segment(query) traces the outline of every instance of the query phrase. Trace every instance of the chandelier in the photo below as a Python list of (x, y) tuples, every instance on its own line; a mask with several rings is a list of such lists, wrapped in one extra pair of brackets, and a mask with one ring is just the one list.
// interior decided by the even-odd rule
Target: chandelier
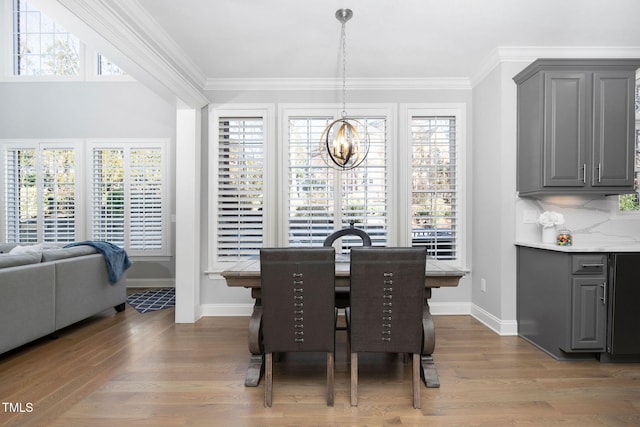
[[(320, 151), (327, 165), (340, 170), (348, 170), (359, 166), (366, 158), (369, 148), (369, 137), (365, 126), (358, 120), (348, 117), (346, 111), (346, 22), (354, 15), (350, 9), (338, 9), (335, 14), (336, 18), (341, 22), (341, 37), (343, 66), (342, 75), (342, 117), (332, 121), (322, 133)], [(362, 136), (358, 132), (357, 128), (361, 128)]]

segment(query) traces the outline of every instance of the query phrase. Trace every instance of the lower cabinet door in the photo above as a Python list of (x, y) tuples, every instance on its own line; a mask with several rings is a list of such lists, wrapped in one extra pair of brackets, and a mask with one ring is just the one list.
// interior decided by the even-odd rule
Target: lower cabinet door
[(571, 346), (572, 350), (582, 350), (605, 351), (606, 343), (606, 294), (607, 280), (603, 277), (592, 278), (590, 277), (572, 278), (571, 330)]

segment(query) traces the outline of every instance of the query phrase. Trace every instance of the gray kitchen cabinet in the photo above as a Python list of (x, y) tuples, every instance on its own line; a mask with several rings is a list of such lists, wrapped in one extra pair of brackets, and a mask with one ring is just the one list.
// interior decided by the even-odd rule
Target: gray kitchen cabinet
[(574, 278), (572, 282), (571, 321), (571, 337), (570, 346), (567, 351), (578, 350), (592, 350), (604, 351), (606, 344), (606, 300), (602, 298), (606, 293), (606, 280), (599, 278)]
[(572, 254), (525, 247), (518, 247), (517, 315), (519, 335), (557, 359), (594, 358), (593, 353), (602, 353), (606, 351), (607, 325), (607, 254)]
[(622, 194), (634, 191), (635, 133), (634, 99), (635, 85), (635, 72), (640, 66), (640, 60), (634, 59), (541, 59), (534, 62), (513, 78), (518, 86), (517, 114), (518, 132), (517, 137), (518, 159), (517, 189), (520, 196), (540, 196), (558, 194)]

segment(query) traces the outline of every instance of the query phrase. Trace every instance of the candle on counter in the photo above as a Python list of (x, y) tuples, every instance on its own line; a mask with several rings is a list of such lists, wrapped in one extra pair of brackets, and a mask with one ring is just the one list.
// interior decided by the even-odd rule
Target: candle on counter
[(556, 241), (557, 245), (562, 246), (571, 246), (572, 244), (572, 235), (570, 230), (566, 229), (561, 229), (558, 233)]

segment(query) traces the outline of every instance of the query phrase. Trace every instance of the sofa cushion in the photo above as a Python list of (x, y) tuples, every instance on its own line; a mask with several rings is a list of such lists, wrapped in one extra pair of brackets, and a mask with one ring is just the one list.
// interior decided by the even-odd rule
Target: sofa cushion
[(76, 257), (88, 255), (97, 253), (96, 249), (90, 246), (78, 246), (74, 247), (58, 249), (46, 250), (42, 252), (42, 262), (54, 261), (56, 260)]
[(5, 253), (9, 253), (16, 245), (17, 247), (17, 243), (0, 243), (0, 254)]
[(41, 244), (35, 244), (33, 245), (17, 245), (8, 252), (11, 254), (18, 255), (22, 254), (35, 253), (39, 253), (43, 251), (43, 245)]
[(17, 266), (24, 265), (40, 263), (43, 255), (39, 252), (34, 253), (16, 254), (0, 254), (0, 268), (4, 268)]

